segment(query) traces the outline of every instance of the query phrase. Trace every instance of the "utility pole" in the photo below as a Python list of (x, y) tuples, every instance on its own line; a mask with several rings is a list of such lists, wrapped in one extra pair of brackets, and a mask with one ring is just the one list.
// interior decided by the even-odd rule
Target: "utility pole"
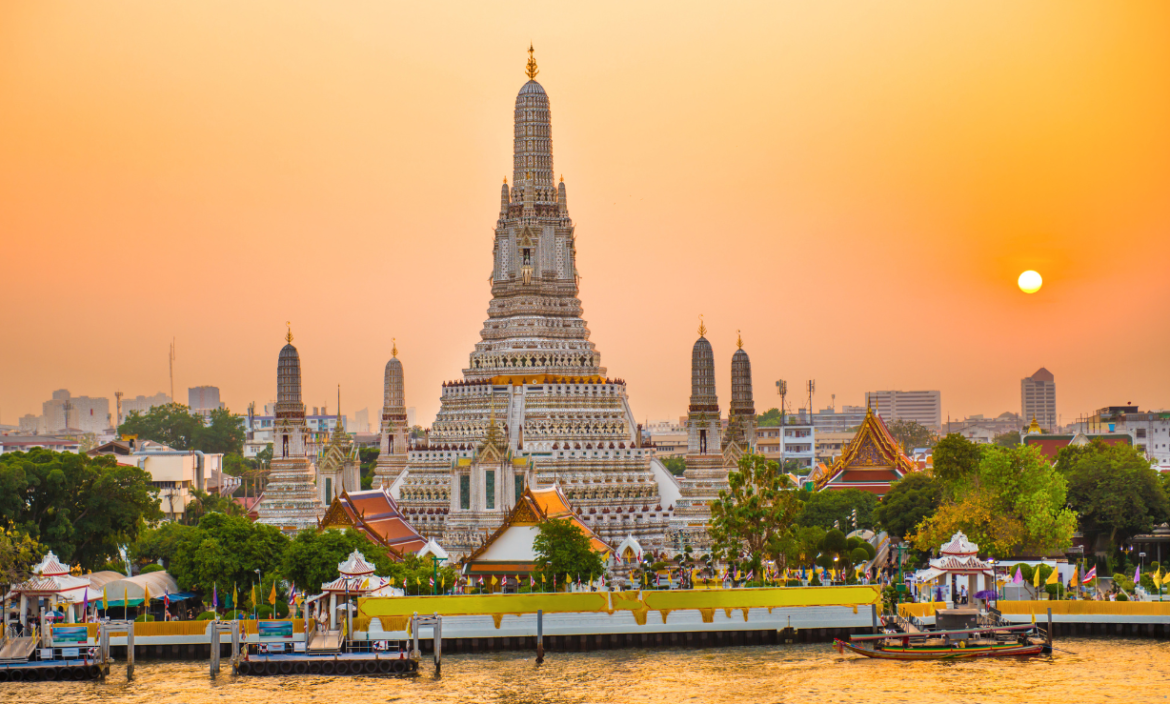
[(174, 379), (173, 374), (174, 370), (175, 352), (175, 341), (173, 337), (169, 352), (170, 385), (171, 402), (175, 403)]
[(808, 400), (808, 412), (809, 416), (808, 421), (810, 425), (812, 424), (813, 404), (813, 397), (815, 390), (815, 380), (809, 380), (807, 384)]
[(780, 468), (781, 472), (785, 471), (785, 448), (784, 435), (785, 415), (786, 409), (785, 404), (785, 400), (787, 392), (787, 382), (784, 380), (777, 380), (776, 385), (778, 394), (781, 398), (780, 407), (779, 427), (778, 431), (780, 460)]

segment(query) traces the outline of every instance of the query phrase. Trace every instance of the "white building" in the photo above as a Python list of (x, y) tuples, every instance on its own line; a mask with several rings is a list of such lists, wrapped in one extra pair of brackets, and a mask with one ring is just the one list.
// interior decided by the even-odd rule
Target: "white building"
[(1170, 466), (1170, 411), (1163, 410), (1141, 412), (1134, 406), (1126, 407), (1109, 407), (1100, 409), (1090, 418), (1070, 424), (1068, 432), (1074, 433), (1082, 432), (1088, 435), (1110, 434), (1117, 433), (1130, 435), (1134, 446), (1145, 453), (1148, 458), (1155, 461), (1161, 466)]
[(688, 432), (685, 424), (672, 422), (668, 420), (647, 422), (643, 430), (643, 436), (648, 437), (654, 446), (655, 457), (680, 457), (686, 455), (688, 440)]
[(1054, 433), (1057, 429), (1058, 416), (1057, 418), (1054, 374), (1042, 367), (1029, 377), (1021, 379), (1021, 405), (1023, 422), (1028, 423), (1034, 418), (1042, 428)]
[(162, 392), (149, 397), (140, 395), (132, 399), (123, 399), (121, 406), (122, 417), (119, 422), (124, 421), (127, 416), (132, 412), (137, 412), (141, 414), (147, 414), (153, 408), (157, 406), (162, 406), (171, 403), (171, 397)]
[(873, 407), (886, 422), (901, 421), (912, 421), (935, 431), (940, 430), (942, 425), (941, 402), (941, 392), (937, 390), (907, 391), (886, 390), (882, 391), (865, 392), (867, 406)]
[[(797, 425), (787, 424), (783, 426), (767, 426), (756, 428), (756, 449), (767, 458), (778, 462), (782, 459), (786, 462), (792, 460), (798, 462), (800, 467), (812, 469), (816, 461), (817, 449), (817, 428), (807, 422)], [(799, 420), (794, 417), (790, 417), (786, 420)]]
[(80, 447), (79, 440), (75, 438), (64, 438), (45, 435), (5, 435), (0, 437), (0, 454), (12, 452), (25, 452), (37, 448), (43, 448), (59, 452), (78, 452)]
[(90, 455), (114, 455), (119, 464), (138, 467), (150, 474), (152, 485), (159, 489), (160, 507), (167, 519), (176, 520), (182, 516), (196, 489), (217, 494), (221, 487), (226, 491), (238, 486), (238, 482), (227, 484), (222, 473), (222, 454), (214, 453), (207, 454), (196, 451), (178, 451), (164, 445), (148, 441), (134, 443), (114, 440), (90, 451)]

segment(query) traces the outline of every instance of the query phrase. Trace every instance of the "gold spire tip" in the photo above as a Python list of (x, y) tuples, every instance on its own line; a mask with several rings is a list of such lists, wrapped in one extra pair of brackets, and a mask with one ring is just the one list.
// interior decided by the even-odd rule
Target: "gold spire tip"
[(701, 338), (706, 335), (707, 329), (703, 320), (703, 316), (701, 313), (699, 316), (700, 321), (700, 325), (698, 331)]
[(737, 347), (738, 349), (742, 349), (743, 345), (742, 336), (739, 329), (738, 331), (737, 329)]
[(286, 325), (288, 329), (285, 338), (287, 343), (291, 344), (293, 340), (293, 336), (291, 332), (291, 322), (286, 320)]
[(395, 359), (397, 355), (396, 338), (392, 338), (392, 355)]
[(526, 67), (525, 72), (530, 80), (534, 80), (539, 72), (534, 56), (534, 49), (532, 44), (530, 42), (530, 47), (528, 51), (529, 57)]

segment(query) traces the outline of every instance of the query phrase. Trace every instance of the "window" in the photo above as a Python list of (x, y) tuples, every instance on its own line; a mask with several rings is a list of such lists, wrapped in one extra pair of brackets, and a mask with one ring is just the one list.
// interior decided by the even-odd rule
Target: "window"
[(515, 485), (514, 489), (514, 503), (518, 503), (523, 492), (524, 484), (524, 479), (523, 475), (514, 476), (514, 481)]
[(1139, 438), (1146, 438), (1146, 429), (1140, 428), (1136, 430), (1136, 437)]
[(325, 480), (325, 499), (326, 503), (332, 503), (332, 479), (327, 477)]
[(486, 508), (490, 510), (495, 508), (495, 470), (485, 470), (486, 505)]
[(470, 475), (460, 475), (460, 508), (464, 510), (470, 510)]

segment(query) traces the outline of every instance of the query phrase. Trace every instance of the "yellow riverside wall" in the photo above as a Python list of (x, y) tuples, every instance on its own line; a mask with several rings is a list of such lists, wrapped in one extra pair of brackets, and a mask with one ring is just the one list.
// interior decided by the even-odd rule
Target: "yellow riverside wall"
[(922, 602), (918, 603), (903, 603), (898, 605), (898, 614), (904, 618), (913, 617), (918, 618), (931, 617), (935, 616), (937, 610), (946, 608), (945, 602)]
[[(201, 636), (206, 634), (210, 622), (206, 620), (199, 621), (172, 621), (136, 622), (134, 626), (135, 637), (150, 637)], [(52, 628), (86, 626), (89, 638), (96, 639), (98, 632), (98, 623), (82, 624), (54, 624)], [(258, 632), (256, 620), (239, 620), (242, 632), (253, 635)], [(304, 619), (293, 619), (293, 633), (304, 632)], [(287, 621), (288, 619), (274, 619)]]
[(665, 622), (670, 612), (678, 610), (699, 610), (705, 622), (711, 622), (715, 609), (724, 609), (729, 615), (732, 609), (743, 610), (746, 619), (748, 609), (794, 607), (835, 606), (858, 607), (881, 603), (880, 588), (874, 585), (828, 587), (735, 589), (731, 590), (680, 590), (656, 591), (555, 593), (358, 598), (359, 614), (355, 621), (355, 631), (367, 627), (371, 618), (379, 618), (385, 631), (405, 631), (412, 614), (467, 615), (492, 615), (498, 628), (503, 615), (534, 614), (538, 609), (548, 613), (613, 613), (620, 610), (632, 611), (639, 625), (645, 625), (648, 611), (658, 611)]
[(1170, 616), (1170, 602), (1118, 602), (1085, 600), (1081, 601), (998, 601), (997, 608), (1004, 615), (1027, 615), (1034, 614), (1038, 617), (1047, 615), (1047, 609), (1051, 608), (1053, 615), (1107, 615), (1130, 616)]

